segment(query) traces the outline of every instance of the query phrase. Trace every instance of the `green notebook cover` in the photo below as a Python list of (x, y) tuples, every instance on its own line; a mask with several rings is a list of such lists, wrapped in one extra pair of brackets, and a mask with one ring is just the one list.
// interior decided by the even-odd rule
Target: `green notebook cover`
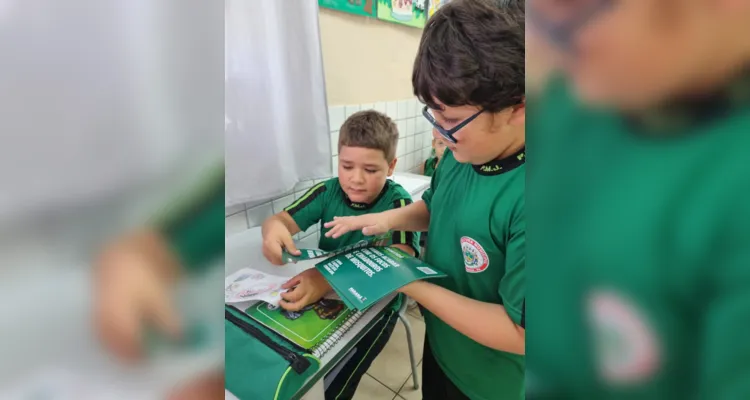
[(250, 317), (304, 349), (320, 357), (359, 317), (360, 313), (354, 311), (339, 300), (327, 299), (322, 299), (316, 303), (308, 306), (297, 312), (287, 311), (264, 302), (259, 302), (244, 310)]
[(327, 280), (342, 300), (356, 310), (365, 310), (387, 295), (412, 282), (423, 279), (446, 277), (444, 273), (440, 272), (418, 259), (396, 248), (390, 247), (368, 247), (354, 250), (328, 258), (316, 264), (317, 268)]
[(282, 252), (283, 263), (295, 263), (302, 261), (320, 258), (326, 258), (351, 251), (357, 249), (378, 246), (383, 246), (387, 244), (390, 237), (390, 233), (386, 233), (381, 235), (372, 237), (358, 242), (354, 244), (332, 251), (327, 251), (316, 249), (299, 249), (301, 253), (298, 257), (289, 253), (284, 249)]

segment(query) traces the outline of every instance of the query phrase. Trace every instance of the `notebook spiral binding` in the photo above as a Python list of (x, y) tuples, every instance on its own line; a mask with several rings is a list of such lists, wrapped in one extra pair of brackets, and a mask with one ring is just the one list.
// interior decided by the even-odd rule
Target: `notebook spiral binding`
[(336, 330), (332, 332), (319, 344), (312, 350), (312, 353), (315, 357), (320, 358), (332, 348), (352, 327), (363, 315), (363, 311), (356, 311), (355, 313), (351, 314), (347, 320), (340, 325)]

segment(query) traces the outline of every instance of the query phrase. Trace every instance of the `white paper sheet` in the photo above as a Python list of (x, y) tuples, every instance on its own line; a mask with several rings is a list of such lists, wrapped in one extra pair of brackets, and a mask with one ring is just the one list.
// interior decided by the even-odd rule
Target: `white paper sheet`
[(227, 277), (225, 281), (225, 303), (239, 303), (251, 301), (263, 301), (278, 306), (281, 299), (281, 293), (286, 292), (281, 287), (289, 278), (267, 274), (250, 268), (244, 268)]

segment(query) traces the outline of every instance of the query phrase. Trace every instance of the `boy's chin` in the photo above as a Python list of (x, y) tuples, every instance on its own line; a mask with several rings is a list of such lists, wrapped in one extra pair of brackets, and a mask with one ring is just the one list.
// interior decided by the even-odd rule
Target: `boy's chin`
[(347, 195), (352, 202), (359, 203), (369, 203), (370, 200), (372, 196), (368, 193), (364, 192), (353, 192), (349, 191), (351, 192), (347, 192)]

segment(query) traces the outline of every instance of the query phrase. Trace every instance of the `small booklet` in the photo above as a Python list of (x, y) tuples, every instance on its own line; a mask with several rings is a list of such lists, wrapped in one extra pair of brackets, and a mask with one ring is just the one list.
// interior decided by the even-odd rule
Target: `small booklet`
[(295, 263), (303, 261), (321, 258), (327, 258), (361, 248), (381, 246), (386, 246), (390, 237), (390, 233), (386, 233), (386, 234), (375, 236), (348, 246), (332, 251), (327, 251), (316, 249), (299, 249), (301, 253), (299, 256), (292, 255), (285, 250), (282, 250), (282, 258), (285, 263)]
[(289, 278), (271, 275), (249, 268), (244, 268), (225, 278), (225, 303), (229, 304), (260, 300), (271, 304), (278, 305), (281, 299), (281, 293), (287, 291), (280, 287), (289, 280)]
[(257, 302), (244, 311), (253, 319), (317, 357), (322, 357), (353, 325), (361, 317), (362, 313), (349, 308), (340, 300), (325, 298), (296, 312), (283, 310), (282, 308), (263, 302)]
[(316, 264), (316, 268), (320, 271), (343, 301), (351, 308), (357, 310), (365, 310), (389, 294), (412, 282), (423, 279), (442, 278), (446, 275), (414, 257), (394, 247), (365, 247), (333, 256)]

